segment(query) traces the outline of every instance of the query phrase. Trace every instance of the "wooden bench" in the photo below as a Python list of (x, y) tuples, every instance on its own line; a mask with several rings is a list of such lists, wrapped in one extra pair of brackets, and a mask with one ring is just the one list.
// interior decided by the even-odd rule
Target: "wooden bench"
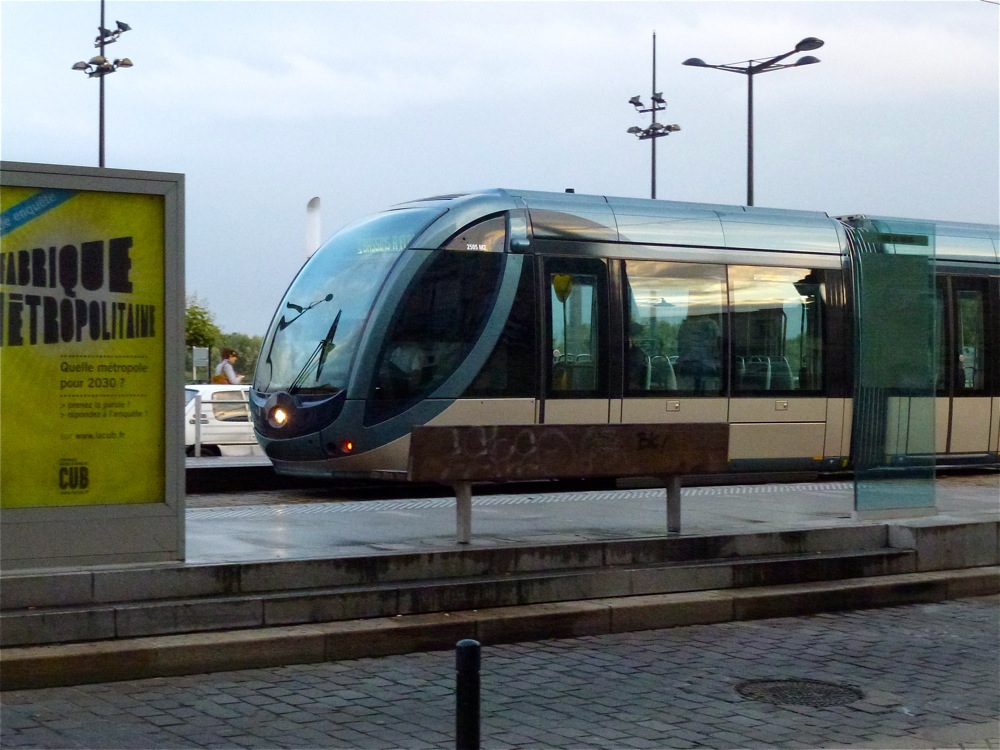
[(441, 483), (453, 488), (457, 502), (457, 535), (459, 544), (471, 541), (471, 498), (473, 484), (556, 479), (648, 477), (663, 479), (666, 489), (667, 532), (680, 532), (680, 488), (682, 475), (725, 472), (728, 456), (729, 424), (682, 423), (678, 424), (649, 424), (481, 426), (420, 426), (413, 429), (410, 446), (408, 476), (411, 481)]

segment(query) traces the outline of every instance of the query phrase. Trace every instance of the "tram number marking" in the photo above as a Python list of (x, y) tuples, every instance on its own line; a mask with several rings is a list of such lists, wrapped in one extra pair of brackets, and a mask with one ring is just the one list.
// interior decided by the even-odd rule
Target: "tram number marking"
[(476, 251), (487, 251), (487, 246), (483, 243), (467, 243), (467, 250)]

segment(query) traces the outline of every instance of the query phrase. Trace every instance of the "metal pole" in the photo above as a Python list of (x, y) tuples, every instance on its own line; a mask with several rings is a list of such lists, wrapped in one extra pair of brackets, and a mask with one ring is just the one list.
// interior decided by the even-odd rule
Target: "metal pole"
[(748, 71), (747, 75), (748, 83), (748, 113), (747, 136), (747, 206), (754, 206), (754, 189), (753, 134), (753, 73)]
[[(99, 167), (105, 167), (105, 75), (102, 73), (99, 77)], [(105, 54), (105, 36), (103, 30), (105, 27), (105, 1), (101, 0), (101, 5), (100, 26), (99, 33), (101, 41), (100, 48), (100, 56), (103, 58)]]
[(194, 433), (194, 457), (201, 457), (201, 436), (202, 414), (202, 397), (200, 393), (194, 397), (194, 418), (195, 422)]
[[(654, 30), (652, 38), (652, 86), (651, 123), (656, 123), (657, 104), (655, 99), (656, 95), (656, 34)], [(651, 168), (651, 198), (656, 199), (656, 142), (657, 140), (655, 131), (651, 140), (652, 155)]]
[(459, 482), (453, 486), (456, 497), (456, 530), (458, 544), (470, 544), (471, 538), (472, 504), (471, 506), (472, 485), (468, 482)]
[(666, 494), (667, 528), (668, 533), (679, 533), (681, 529), (681, 477), (673, 475), (667, 478), (666, 485)]
[(99, 167), (105, 167), (105, 138), (104, 134), (105, 128), (104, 102), (105, 92), (105, 88), (104, 75), (99, 78)]
[(464, 639), (456, 643), (456, 750), (480, 750), (480, 645), (476, 640)]

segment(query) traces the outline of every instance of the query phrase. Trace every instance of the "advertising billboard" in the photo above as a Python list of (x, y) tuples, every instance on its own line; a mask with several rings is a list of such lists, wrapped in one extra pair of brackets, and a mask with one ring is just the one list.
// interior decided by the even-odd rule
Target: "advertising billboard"
[[(12, 523), (51, 524), (58, 529), (68, 520), (87, 527), (86, 509), (104, 526), (121, 515), (115, 508), (146, 506), (145, 512), (123, 514), (130, 519), (176, 517), (184, 496), (173, 453), (183, 457), (177, 433), (182, 388), (173, 381), (183, 377), (182, 176), (128, 171), (4, 163), (0, 193), (0, 506), (5, 527)], [(113, 542), (101, 551), (99, 538), (93, 551), (99, 558), (118, 553)], [(136, 552), (141, 544), (125, 544)], [(76, 508), (76, 514), (57, 513)]]

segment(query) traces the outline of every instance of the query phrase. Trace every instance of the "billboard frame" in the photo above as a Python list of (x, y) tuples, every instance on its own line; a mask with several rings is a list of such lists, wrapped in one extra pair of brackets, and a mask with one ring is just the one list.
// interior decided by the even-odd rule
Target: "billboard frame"
[[(156, 502), (5, 507), (0, 510), (0, 561), (5, 572), (39, 568), (69, 568), (109, 564), (180, 561), (185, 556), (185, 490), (183, 420), (184, 394), (184, 174), (3, 161), (0, 165), (0, 188), (12, 187), (65, 190), (163, 197), (163, 305), (161, 321), (164, 362), (162, 374), (164, 451), (161, 459), (164, 475), (163, 496)], [(0, 380), (3, 373), (2, 352), (0, 348)]]

